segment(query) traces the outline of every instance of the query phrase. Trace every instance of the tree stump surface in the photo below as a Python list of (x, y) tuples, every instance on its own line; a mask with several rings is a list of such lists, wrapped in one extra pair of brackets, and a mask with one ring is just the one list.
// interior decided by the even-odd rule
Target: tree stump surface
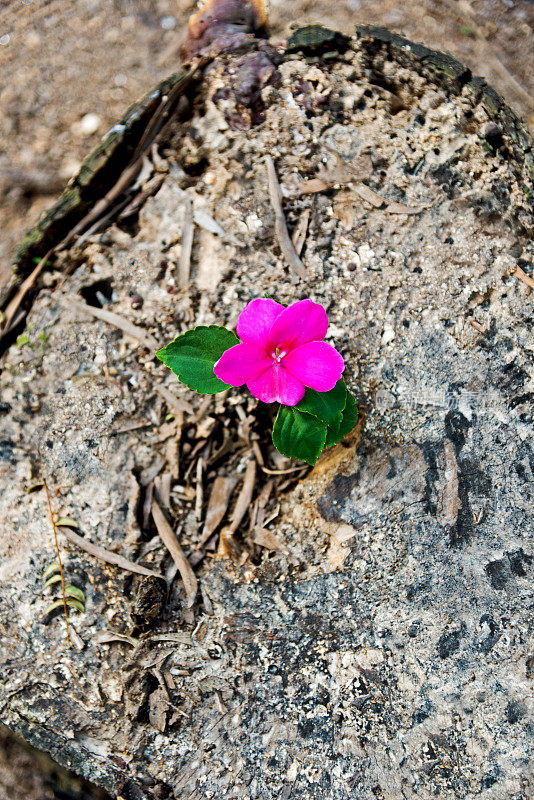
[[(522, 123), (492, 90), (455, 60), (380, 29), (361, 28), (337, 53), (297, 49), (277, 64), (278, 81), (265, 82), (257, 108), (266, 118), (248, 129), (234, 81), (244, 55), (224, 55), (207, 67), (186, 115), (177, 121), (146, 165), (143, 184), (160, 174), (161, 186), (135, 213), (58, 258), (33, 301), (25, 332), (2, 357), (0, 442), (1, 720), (53, 758), (122, 798), (426, 798), (522, 800), (533, 796), (532, 723), (534, 664), (532, 617), (534, 450), (532, 432), (534, 309), (528, 283), (533, 261), (533, 157)], [(328, 308), (330, 339), (346, 358), (346, 379), (361, 408), (358, 427), (295, 485), (293, 467), (268, 446), (269, 410), (238, 389), (209, 402), (184, 389), (133, 337), (73, 305), (73, 298), (121, 315), (163, 343), (198, 323), (234, 326), (242, 306), (264, 292), (285, 303), (307, 296)], [(75, 520), (83, 537), (167, 576), (170, 587), (98, 561), (59, 535), (67, 579), (86, 593), (85, 614), (70, 614), (77, 646), (68, 650), (62, 616), (43, 616), (52, 598), (43, 594), (43, 571), (56, 557), (44, 492), (25, 492), (43, 477), (49, 482), (55, 514)], [(233, 540), (216, 551), (201, 544), (207, 503), (216, 475), (234, 489), (224, 524), (228, 524), (249, 460), (259, 447), (267, 472), (258, 465), (250, 510)], [(198, 576), (201, 590), (192, 609), (185, 608), (182, 584), (146, 510), (154, 490)], [(276, 241), (264, 154), (274, 158), (289, 229), (301, 233), (306, 280), (295, 282)], [(190, 282), (186, 292), (175, 287), (181, 239), (191, 201), (195, 223)], [(267, 497), (259, 533), (256, 500)]]

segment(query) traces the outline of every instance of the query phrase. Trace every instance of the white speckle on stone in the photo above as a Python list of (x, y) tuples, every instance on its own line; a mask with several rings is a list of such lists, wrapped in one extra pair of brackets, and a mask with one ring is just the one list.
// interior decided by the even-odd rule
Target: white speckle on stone
[(9, 44), (10, 40), (10, 34), (5, 34), (1, 36), (0, 37), (0, 45), (2, 46), (6, 46)]
[(364, 266), (369, 263), (375, 255), (374, 251), (367, 243), (363, 243), (358, 249), (358, 254), (361, 262)]
[(176, 20), (174, 16), (170, 15), (166, 15), (160, 19), (160, 25), (162, 29), (167, 30), (173, 30), (176, 26)]
[(382, 337), (382, 345), (384, 346), (392, 342), (395, 338), (395, 331), (392, 324), (389, 322), (385, 322)]
[(251, 213), (246, 216), (245, 221), (247, 227), (249, 232), (253, 234), (260, 230), (263, 225), (262, 221), (256, 213)]

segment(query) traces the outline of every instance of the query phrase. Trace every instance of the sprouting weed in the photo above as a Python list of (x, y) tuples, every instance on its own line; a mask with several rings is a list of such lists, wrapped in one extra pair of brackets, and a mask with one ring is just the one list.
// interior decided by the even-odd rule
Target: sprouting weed
[[(81, 613), (85, 613), (85, 594), (81, 589), (71, 584), (65, 585), (65, 603)], [(43, 573), (43, 592), (52, 587), (61, 588), (61, 579), (60, 563), (57, 561), (49, 565)], [(57, 608), (64, 606), (63, 596), (58, 599), (56, 599), (46, 608), (45, 615), (47, 615)]]

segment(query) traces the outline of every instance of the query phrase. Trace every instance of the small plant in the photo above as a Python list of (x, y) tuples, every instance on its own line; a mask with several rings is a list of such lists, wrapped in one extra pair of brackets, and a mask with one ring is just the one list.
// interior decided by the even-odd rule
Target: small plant
[[(66, 605), (71, 607), (82, 613), (85, 613), (85, 595), (83, 591), (74, 585), (69, 584), (65, 586), (65, 601)], [(60, 589), (62, 580), (60, 563), (57, 561), (48, 566), (43, 573), (43, 591), (53, 586)], [(63, 596), (55, 600), (46, 608), (45, 616), (57, 608), (64, 606)]]
[(199, 393), (214, 394), (245, 384), (253, 396), (264, 403), (280, 403), (272, 434), (273, 443), (282, 454), (314, 465), (323, 449), (339, 442), (351, 431), (357, 420), (356, 404), (342, 377), (345, 367), (343, 358), (333, 346), (323, 341), (328, 327), (327, 314), (322, 306), (307, 299), (298, 301), (286, 307), (270, 298), (259, 298), (250, 302), (240, 314), (235, 333), (220, 326), (199, 326), (179, 336), (156, 354), (189, 388)]

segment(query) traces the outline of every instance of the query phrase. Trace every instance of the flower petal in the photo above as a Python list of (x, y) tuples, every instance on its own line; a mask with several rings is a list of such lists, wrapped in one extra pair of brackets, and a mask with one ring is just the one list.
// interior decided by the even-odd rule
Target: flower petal
[(325, 342), (314, 341), (305, 344), (292, 350), (284, 357), (283, 362), (284, 367), (295, 378), (307, 386), (320, 392), (330, 391), (339, 379), (344, 369), (344, 362), (342, 357), (334, 347)]
[(264, 349), (253, 344), (241, 343), (226, 350), (214, 366), (214, 373), (221, 380), (228, 384), (239, 387), (249, 380), (259, 375), (272, 365), (272, 359), (267, 357)]
[(284, 350), (289, 350), (312, 341), (319, 341), (325, 338), (328, 326), (328, 321), (325, 309), (321, 305), (307, 299), (296, 302), (284, 309), (276, 318), (269, 333), (270, 344)]
[(237, 323), (236, 330), (237, 334), (242, 341), (264, 347), (267, 345), (269, 332), (275, 320), (284, 310), (284, 306), (269, 298), (257, 298), (249, 303), (241, 313)]
[(263, 402), (268, 403), (277, 401), (284, 405), (293, 406), (297, 404), (303, 397), (305, 392), (305, 388), (304, 384), (295, 378), (286, 370), (280, 365), (273, 365), (258, 377), (247, 381), (247, 387), (252, 394)]

